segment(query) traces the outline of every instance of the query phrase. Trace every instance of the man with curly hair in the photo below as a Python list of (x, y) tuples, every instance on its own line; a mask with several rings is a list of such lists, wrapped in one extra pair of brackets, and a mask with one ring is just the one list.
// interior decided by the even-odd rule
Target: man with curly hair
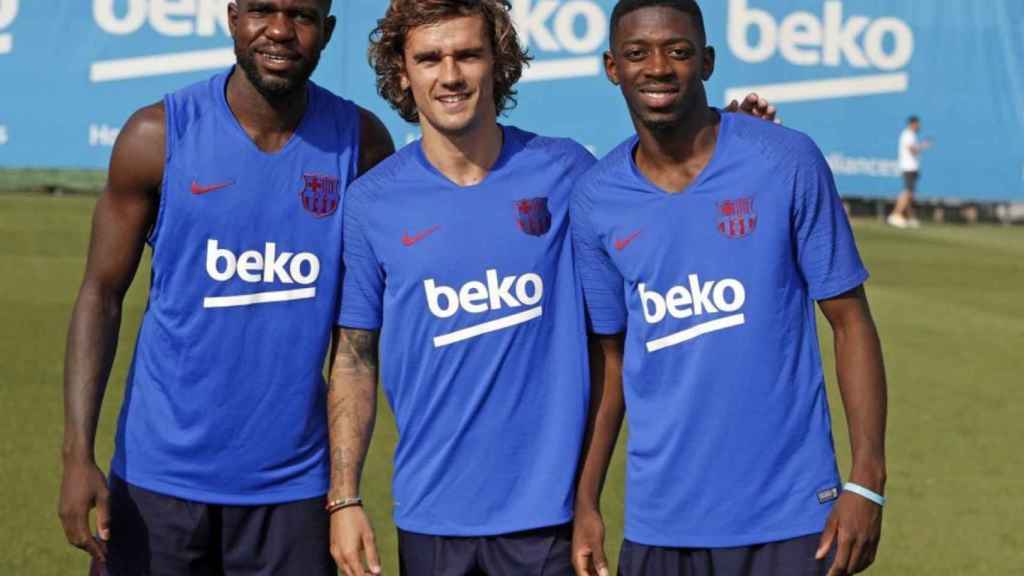
[(398, 431), (393, 490), (402, 575), (514, 574), (520, 576), (571, 574), (571, 527), (575, 471), (585, 430), (589, 393), (582, 291), (574, 273), (568, 230), (568, 197), (573, 183), (595, 162), (591, 154), (573, 140), (544, 137), (497, 123), (497, 116), (516, 104), (514, 87), (529, 59), (516, 37), (506, 0), (393, 0), (371, 36), (370, 56), (380, 93), (407, 121), (419, 124), (423, 135), (361, 178), (347, 193), (344, 229), (345, 278), (328, 402), (332, 465), (330, 500), (333, 554), (345, 575), (380, 572), (372, 528), (360, 503), (360, 474), (373, 429), (378, 374), (395, 415)]
[(380, 352), (380, 373), (399, 431), (393, 490), (402, 574), (570, 574), (572, 499), (575, 470), (584, 432), (588, 397), (585, 330), (579, 289), (566, 236), (570, 185), (595, 161), (584, 148), (571, 140), (544, 137), (497, 123), (497, 115), (515, 104), (513, 87), (527, 62), (504, 1), (394, 0), (372, 36), (370, 58), (377, 73), (379, 91), (407, 122), (419, 122), (423, 137), (395, 154), (349, 189), (346, 200), (344, 234), (345, 275), (338, 340), (328, 400), (332, 454), (331, 500), (340, 508), (332, 513), (332, 552), (344, 574), (364, 574), (364, 556), (372, 573), (380, 571), (372, 531), (359, 500), (360, 470), (372, 433)]

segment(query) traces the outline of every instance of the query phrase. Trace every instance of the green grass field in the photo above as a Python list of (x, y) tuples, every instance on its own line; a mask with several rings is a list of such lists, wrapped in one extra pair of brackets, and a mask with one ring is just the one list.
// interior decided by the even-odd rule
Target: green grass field
[[(1018, 525), (1024, 514), (1021, 474), (1024, 470), (1024, 379), (1021, 374), (1024, 339), (1024, 228), (928, 227), (915, 232), (898, 231), (867, 221), (854, 223), (862, 253), (874, 276), (867, 287), (883, 340), (890, 386), (890, 409), (888, 443), (889, 496), (880, 555), (872, 575), (930, 574), (1002, 575), (1023, 573), (1024, 536)], [(0, 525), (0, 575), (80, 574), (88, 565), (84, 554), (66, 545), (56, 514), (62, 427), (62, 359), (68, 316), (83, 270), (93, 198), (0, 194), (0, 369)], [(390, 454), (396, 435), (388, 409), (382, 401), (377, 432), (365, 470), (364, 489), (381, 544), (387, 573), (397, 574), (394, 531), (389, 519)], [(109, 461), (123, 382), (145, 296), (148, 272), (141, 270), (126, 304), (120, 349), (105, 404), (97, 444), (99, 462)], [(620, 448), (605, 499), (609, 549), (614, 556), (621, 536), (622, 452)], [(830, 386), (842, 470), (849, 461), (844, 420), (833, 381)], [(832, 374), (829, 335), (823, 330), (828, 374)]]

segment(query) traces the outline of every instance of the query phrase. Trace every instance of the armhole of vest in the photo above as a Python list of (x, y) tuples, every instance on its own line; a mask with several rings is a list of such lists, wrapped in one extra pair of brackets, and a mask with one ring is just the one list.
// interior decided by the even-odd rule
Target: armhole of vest
[(361, 152), (361, 131), (363, 119), (359, 108), (354, 102), (346, 101), (346, 106), (349, 108), (354, 128), (351, 132), (352, 144), (351, 148), (352, 152), (350, 162), (350, 172), (349, 183), (359, 177), (359, 167)]
[(147, 242), (152, 248), (157, 241), (168, 204), (167, 199), (168, 190), (167, 183), (167, 173), (171, 158), (177, 141), (176, 127), (176, 120), (173, 94), (166, 94), (163, 99), (165, 119), (165, 148), (164, 163), (161, 182), (159, 190), (158, 211), (156, 219), (150, 232), (147, 237)]

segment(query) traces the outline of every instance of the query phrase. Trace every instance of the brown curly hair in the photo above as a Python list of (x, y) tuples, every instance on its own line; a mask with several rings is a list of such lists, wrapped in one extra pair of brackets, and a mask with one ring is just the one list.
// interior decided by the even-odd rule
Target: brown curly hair
[(521, 46), (510, 15), (510, 4), (508, 0), (391, 0), (385, 16), (378, 21), (377, 26), (370, 34), (369, 61), (375, 72), (378, 93), (396, 109), (402, 118), (411, 123), (419, 123), (419, 116), (411, 90), (401, 88), (401, 76), (404, 66), (404, 49), (408, 32), (414, 28), (464, 16), (482, 15), (489, 31), (494, 62), (494, 100), (498, 115), (516, 105), (514, 86), (531, 58)]

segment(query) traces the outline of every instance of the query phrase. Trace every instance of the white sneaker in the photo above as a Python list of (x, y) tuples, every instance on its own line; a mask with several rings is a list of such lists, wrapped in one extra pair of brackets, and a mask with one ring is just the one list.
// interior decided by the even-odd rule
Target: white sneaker
[(891, 226), (903, 229), (908, 227), (908, 223), (906, 219), (901, 215), (893, 213), (888, 216), (886, 220), (886, 223)]
[(906, 220), (906, 224), (908, 228), (914, 229), (918, 229), (921, 225), (919, 220), (915, 218), (911, 218)]

